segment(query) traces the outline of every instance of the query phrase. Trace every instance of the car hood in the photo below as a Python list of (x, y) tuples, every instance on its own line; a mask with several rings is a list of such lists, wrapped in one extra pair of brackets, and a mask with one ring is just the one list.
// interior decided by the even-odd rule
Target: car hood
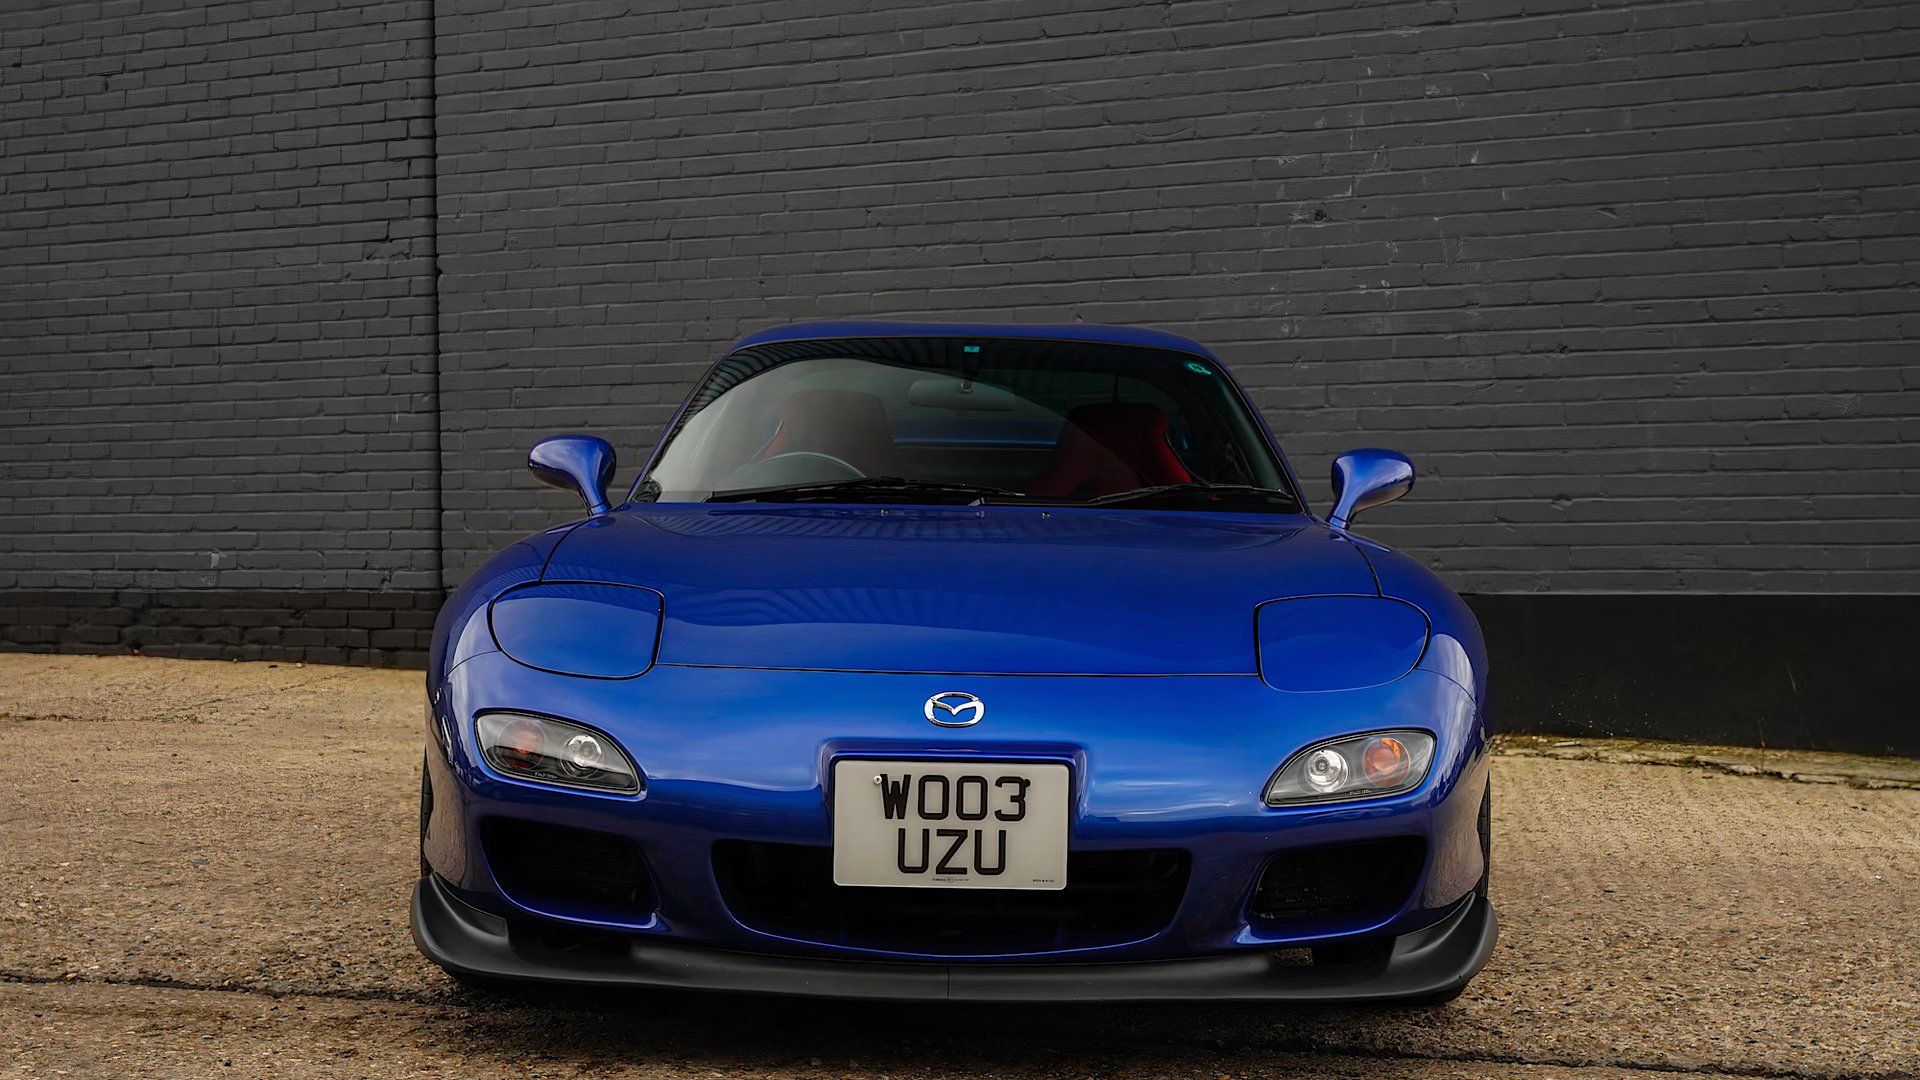
[(1257, 671), (1253, 609), (1266, 600), (1322, 593), (1377, 593), (1367, 561), (1351, 543), (1309, 517), (1020, 507), (743, 506), (664, 504), (630, 508), (583, 523), (560, 542), (543, 578), (642, 585), (665, 597), (657, 663), (687, 665), (967, 674), (1251, 674)]

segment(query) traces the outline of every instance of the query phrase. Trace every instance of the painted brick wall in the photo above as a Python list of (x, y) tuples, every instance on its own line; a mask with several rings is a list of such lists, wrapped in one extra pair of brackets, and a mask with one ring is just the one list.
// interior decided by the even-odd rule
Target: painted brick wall
[(1920, 594), (1920, 5), (1906, 0), (1298, 0), (1049, 0), (634, 3), (501, 0), (111, 0), (0, 7), (0, 647), (419, 664), (440, 594), (503, 542), (578, 512), (524, 477), (524, 449), (541, 434), (586, 429), (614, 439), (632, 470), (702, 367), (732, 337), (788, 319), (861, 316), (1135, 322), (1181, 330), (1218, 347), (1255, 391), (1323, 508), (1327, 459), (1353, 444), (1403, 448), (1423, 469), (1416, 494), (1364, 522), (1474, 595), (1499, 673), (1495, 721), (1508, 728), (1919, 753), (1897, 652)]
[[(314, 596), (436, 588), (438, 569), (432, 384), (431, 57), (427, 3), (126, 1), (7, 6), (0, 14), (0, 587), (38, 597), (12, 613), (11, 640), (115, 646), (240, 642), (204, 621), (115, 636), (153, 596), (188, 589), (307, 591), (289, 610), (312, 607)], [(103, 622), (74, 614), (59, 595), (127, 590), (100, 602), (115, 615)]]
[(448, 579), (508, 538), (572, 513), (568, 500), (521, 479), (523, 449), (540, 434), (585, 429), (611, 437), (633, 464), (713, 351), (744, 330), (798, 318), (871, 315), (1148, 323), (1214, 343), (1251, 385), (1324, 507), (1328, 458), (1352, 444), (1403, 448), (1424, 470), (1416, 495), (1366, 522), (1381, 539), (1414, 550), (1466, 591), (1920, 592), (1920, 25), (1920, 4), (1866, 0), (1469, 0), (1407, 3), (1078, 0), (648, 4), (442, 0), (437, 18)]
[(171, 589), (226, 589), (258, 608), (276, 590), (434, 593), (507, 539), (573, 514), (571, 501), (524, 478), (523, 449), (542, 433), (588, 429), (614, 438), (632, 467), (714, 350), (743, 331), (796, 318), (873, 315), (1140, 322), (1187, 332), (1219, 347), (1254, 389), (1324, 507), (1326, 459), (1353, 444), (1398, 446), (1423, 467), (1419, 491), (1366, 523), (1472, 592), (1920, 593), (1920, 130), (1920, 5), (1868, 0), (1421, 3), (1050, 0), (937, 5), (846, 0), (713, 4), (120, 0), (0, 11), (0, 589), (33, 594), (40, 641), (67, 641), (57, 593), (133, 589), (128, 618)]

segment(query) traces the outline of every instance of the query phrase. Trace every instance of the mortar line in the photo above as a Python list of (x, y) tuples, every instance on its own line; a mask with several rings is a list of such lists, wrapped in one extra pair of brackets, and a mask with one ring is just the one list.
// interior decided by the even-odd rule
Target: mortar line
[(425, 0), (428, 56), (426, 89), (428, 224), (430, 286), (429, 305), (429, 409), (432, 419), (430, 449), (433, 470), (431, 496), (433, 550), (431, 561), (434, 589), (445, 599), (446, 583), (444, 480), (445, 474), (442, 395), (442, 327), (440, 201), (438, 180), (440, 147), (438, 140), (438, 44), (437, 13), (439, 0)]

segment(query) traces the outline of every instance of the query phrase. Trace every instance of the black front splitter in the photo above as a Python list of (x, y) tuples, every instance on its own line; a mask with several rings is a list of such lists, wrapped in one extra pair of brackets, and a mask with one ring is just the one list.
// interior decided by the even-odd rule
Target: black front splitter
[(868, 962), (753, 954), (627, 938), (623, 949), (586, 952), (545, 948), (535, 940), (512, 940), (505, 921), (456, 899), (435, 877), (425, 877), (414, 891), (411, 920), (415, 941), (426, 956), (454, 974), (579, 985), (643, 987), (902, 1001), (1050, 1002), (1229, 1000), (1327, 1002), (1382, 1002), (1440, 996), (1464, 986), (1490, 958), (1498, 930), (1491, 905), (1474, 895), (1439, 923), (1394, 939), (1391, 948), (1352, 963), (1303, 965), (1283, 962), (1277, 951), (1165, 960), (1096, 963), (966, 964)]

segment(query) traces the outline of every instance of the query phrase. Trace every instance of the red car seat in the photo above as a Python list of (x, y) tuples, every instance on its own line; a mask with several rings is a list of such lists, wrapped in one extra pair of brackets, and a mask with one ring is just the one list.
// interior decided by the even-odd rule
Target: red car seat
[(1050, 466), (1027, 484), (1027, 494), (1063, 498), (1090, 498), (1144, 486), (1190, 482), (1193, 478), (1167, 440), (1172, 425), (1158, 407), (1149, 403), (1115, 403), (1088, 404), (1069, 413)]
[(820, 389), (804, 389), (797, 391), (781, 405), (777, 430), (755, 459), (763, 460), (787, 453), (803, 452), (822, 454), (842, 460), (868, 476), (897, 476), (903, 473), (903, 464), (882, 401), (873, 394), (856, 391)]

